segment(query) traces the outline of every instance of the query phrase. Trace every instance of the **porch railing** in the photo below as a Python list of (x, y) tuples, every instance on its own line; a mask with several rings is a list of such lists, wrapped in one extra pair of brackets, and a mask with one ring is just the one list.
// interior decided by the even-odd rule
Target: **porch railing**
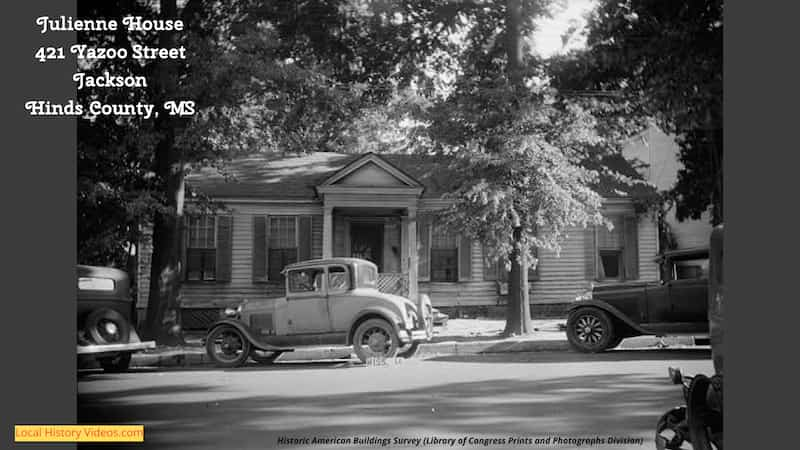
[(408, 279), (407, 274), (399, 273), (379, 273), (378, 278), (378, 290), (387, 293), (407, 297), (408, 295)]

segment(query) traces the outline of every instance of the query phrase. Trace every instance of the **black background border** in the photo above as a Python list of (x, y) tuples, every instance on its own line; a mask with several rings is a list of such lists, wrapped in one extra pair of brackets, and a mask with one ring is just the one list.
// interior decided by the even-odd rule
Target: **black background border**
[[(14, 424), (76, 424), (75, 294), (76, 216), (76, 119), (67, 117), (31, 117), (24, 108), (25, 101), (40, 99), (60, 103), (77, 97), (73, 81), (75, 58), (43, 63), (37, 61), (33, 55), (40, 46), (68, 46), (75, 43), (75, 34), (70, 32), (41, 33), (34, 20), (40, 16), (76, 16), (76, 1), (51, 1), (36, 0), (9, 3), (2, 17), (0, 41), (3, 49), (2, 166), (0, 172), (2, 203), (2, 226), (0, 251), (2, 262), (2, 345), (2, 408), (3, 436), (0, 445), (5, 448), (14, 446)], [(21, 448), (53, 448), (54, 444), (16, 444)], [(60, 448), (75, 448), (75, 444), (55, 444)]]

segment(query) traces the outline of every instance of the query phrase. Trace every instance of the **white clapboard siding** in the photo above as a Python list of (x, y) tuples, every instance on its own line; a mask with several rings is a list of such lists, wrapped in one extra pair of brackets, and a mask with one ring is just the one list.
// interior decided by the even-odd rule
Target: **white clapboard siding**
[(639, 279), (645, 281), (657, 281), (659, 278), (659, 268), (658, 264), (655, 260), (660, 251), (659, 247), (657, 222), (648, 215), (642, 216), (638, 223), (638, 231), (639, 239), (638, 243), (639, 259)]
[[(247, 299), (283, 295), (283, 284), (253, 282), (252, 271), (253, 217), (260, 215), (312, 215), (312, 257), (322, 257), (322, 209), (319, 204), (278, 205), (277, 204), (232, 204), (231, 211), (233, 219), (232, 262), (231, 282), (225, 283), (184, 283), (182, 291), (182, 304), (191, 307), (223, 307)], [(584, 247), (593, 243), (586, 241), (586, 234), (582, 228), (570, 229), (559, 256), (552, 251), (540, 250), (539, 280), (531, 282), (531, 304), (552, 304), (569, 302), (586, 289), (592, 281), (586, 272), (587, 254)], [(435, 306), (448, 306), (471, 305), (478, 306), (502, 304), (496, 281), (483, 281), (483, 257), (481, 243), (473, 242), (471, 248), (471, 280), (450, 283), (434, 282), (419, 282), (419, 292), (428, 294)], [(659, 252), (657, 227), (651, 216), (645, 215), (640, 218), (638, 228), (639, 270), (640, 280), (658, 280), (658, 267), (654, 259)], [(145, 307), (149, 272), (149, 247), (143, 244), (140, 251), (141, 256), (138, 307)], [(344, 220), (334, 217), (334, 255), (343, 255), (345, 234)]]

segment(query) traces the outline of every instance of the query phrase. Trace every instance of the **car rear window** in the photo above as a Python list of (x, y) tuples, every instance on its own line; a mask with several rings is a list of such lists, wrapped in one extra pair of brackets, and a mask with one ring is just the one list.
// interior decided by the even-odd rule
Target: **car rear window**
[(113, 291), (115, 287), (115, 280), (107, 278), (91, 277), (79, 277), (78, 282), (78, 289), (81, 290), (109, 291)]
[(377, 271), (374, 267), (367, 265), (362, 264), (358, 266), (358, 277), (359, 281), (358, 284), (360, 287), (377, 288)]

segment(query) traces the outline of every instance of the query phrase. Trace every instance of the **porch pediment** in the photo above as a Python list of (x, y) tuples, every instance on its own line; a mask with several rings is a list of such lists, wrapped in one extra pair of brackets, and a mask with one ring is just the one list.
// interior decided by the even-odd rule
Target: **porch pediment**
[(419, 195), (424, 187), (415, 179), (376, 154), (369, 153), (347, 165), (332, 175), (317, 187), (319, 193), (328, 193), (349, 191), (360, 188), (367, 188), (391, 191), (410, 191)]

